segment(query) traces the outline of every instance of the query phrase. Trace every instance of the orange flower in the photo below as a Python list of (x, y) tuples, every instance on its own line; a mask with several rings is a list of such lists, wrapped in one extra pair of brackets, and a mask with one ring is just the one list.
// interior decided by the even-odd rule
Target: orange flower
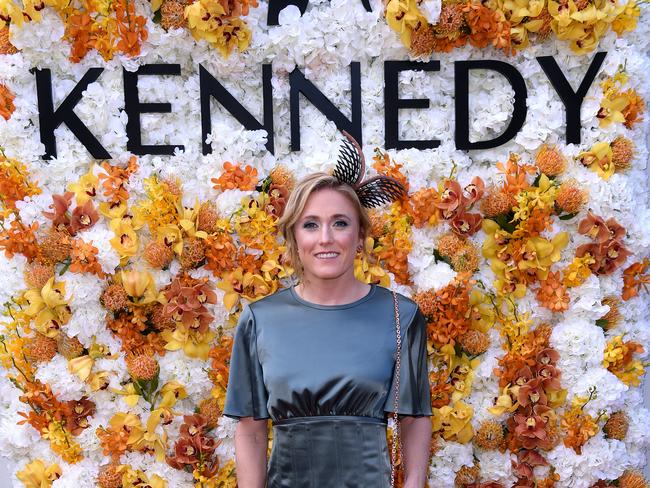
[(141, 43), (147, 40), (148, 36), (148, 32), (145, 27), (146, 23), (146, 19), (142, 16), (136, 15), (135, 8), (135, 2), (128, 0), (117, 0), (112, 4), (117, 22), (117, 31), (119, 35), (119, 40), (115, 48), (130, 57), (140, 55)]
[(438, 196), (437, 191), (432, 188), (424, 188), (409, 196), (410, 204), (407, 208), (408, 213), (413, 219), (413, 225), (418, 228), (421, 228), (428, 224), (434, 224), (436, 220), (436, 208), (435, 203)]
[(537, 298), (543, 306), (555, 312), (560, 312), (568, 310), (569, 300), (569, 296), (566, 288), (562, 283), (559, 270), (557, 273), (549, 272), (545, 280), (540, 281), (540, 287), (537, 291)]
[(234, 165), (227, 161), (223, 165), (224, 171), (219, 178), (212, 178), (211, 181), (216, 184), (214, 186), (215, 189), (224, 191), (229, 189), (254, 190), (258, 182), (258, 173), (256, 169), (249, 165), (246, 165), (243, 169), (237, 164)]
[[(6, 158), (0, 147), (0, 201), (5, 209), (16, 210), (16, 202), (22, 200), (26, 197), (35, 195), (41, 193), (41, 191), (36, 184), (30, 181), (29, 172), (26, 166), (17, 160)], [(5, 210), (5, 217), (7, 213)]]
[(71, 260), (70, 271), (78, 273), (91, 273), (96, 275), (101, 278), (106, 277), (97, 259), (98, 249), (91, 244), (93, 243), (87, 243), (80, 239), (77, 239), (72, 241)]
[(630, 129), (638, 122), (643, 120), (642, 114), (645, 112), (645, 102), (634, 89), (628, 89), (625, 93), (628, 103), (622, 111), (622, 113), (625, 118), (624, 124), (626, 128)]
[(519, 157), (512, 152), (505, 164), (500, 162), (496, 164), (498, 170), (505, 175), (505, 181), (502, 188), (511, 195), (516, 196), (521, 190), (529, 188), (529, 184), (527, 180), (527, 174), (534, 174), (537, 170), (533, 165), (519, 164)]
[(128, 200), (129, 195), (125, 186), (131, 176), (138, 168), (137, 160), (135, 156), (131, 156), (129, 160), (126, 168), (121, 168), (117, 166), (111, 166), (108, 162), (104, 161), (101, 166), (106, 172), (98, 175), (101, 182), (102, 180), (103, 195), (109, 199), (111, 205), (117, 205), (121, 202)]
[(11, 90), (4, 84), (0, 84), (0, 115), (6, 120), (8, 121), (15, 109), (15, 106), (13, 102), (15, 98), (15, 96)]
[(495, 47), (504, 50), (508, 55), (511, 51), (510, 30), (510, 24), (503, 16), (502, 12), (492, 10), (480, 3), (476, 3), (468, 2), (463, 9), (467, 24), (471, 32), (469, 38), (470, 44), (479, 48), (484, 48), (491, 44)]
[(623, 275), (624, 284), (622, 294), (622, 298), (626, 301), (638, 295), (641, 288), (647, 291), (646, 285), (650, 283), (650, 274), (646, 273), (650, 265), (650, 259), (644, 257), (643, 261), (634, 263), (624, 270)]
[(10, 259), (16, 254), (23, 254), (30, 262), (40, 254), (40, 250), (38, 246), (35, 233), (38, 228), (38, 223), (34, 222), (29, 226), (25, 226), (20, 219), (16, 219), (11, 222), (9, 229), (5, 226), (0, 233), (0, 250), (4, 250), (6, 257)]
[(91, 36), (91, 30), (94, 26), (94, 22), (89, 13), (78, 10), (72, 10), (67, 20), (63, 38), (71, 42), (70, 56), (69, 57), (71, 61), (77, 63), (83, 59), (88, 52), (94, 48), (94, 42)]
[(224, 274), (235, 267), (235, 261), (237, 254), (237, 250), (230, 235), (225, 232), (220, 232), (209, 236), (204, 240), (205, 244), (205, 257), (207, 261), (205, 268), (211, 271), (215, 277), (222, 278)]
[(375, 152), (373, 167), (379, 174), (393, 178), (403, 185), (407, 194), (408, 194), (409, 188), (408, 178), (402, 173), (401, 169), (403, 165), (391, 160), (390, 156), (376, 148)]

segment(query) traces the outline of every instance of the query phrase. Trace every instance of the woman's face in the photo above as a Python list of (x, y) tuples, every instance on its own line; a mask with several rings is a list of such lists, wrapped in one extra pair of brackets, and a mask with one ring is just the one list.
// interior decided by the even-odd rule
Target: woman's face
[(362, 245), (363, 240), (360, 234), (359, 216), (355, 208), (348, 198), (335, 190), (326, 188), (315, 192), (311, 194), (303, 211), (295, 225), (294, 230), (298, 251), (306, 280), (312, 280), (316, 279), (325, 280), (337, 279), (349, 273), (353, 275), (353, 264), (358, 246)]

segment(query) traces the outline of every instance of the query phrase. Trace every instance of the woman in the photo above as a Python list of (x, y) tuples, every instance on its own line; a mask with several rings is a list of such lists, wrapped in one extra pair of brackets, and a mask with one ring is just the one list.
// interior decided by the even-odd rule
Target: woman
[[(318, 172), (301, 181), (292, 192), (279, 225), (286, 241), (289, 258), (301, 282), (244, 307), (236, 332), (224, 415), (239, 419), (235, 435), (237, 477), (239, 488), (288, 487), (292, 488), (363, 487), (382, 488), (390, 486), (390, 463), (386, 440), (385, 412), (393, 411), (396, 378), (394, 374), (396, 341), (393, 297), (389, 289), (360, 282), (354, 276), (353, 260), (369, 232), (370, 222), (361, 202), (388, 200), (397, 194), (394, 181), (375, 179), (365, 185), (357, 185), (363, 174), (363, 159), (352, 164), (349, 151), (340, 161), (334, 176)], [(416, 303), (398, 294), (402, 330), (401, 365), (398, 400), (405, 471), (404, 488), (422, 488), (425, 483), (431, 433), (425, 323)], [(267, 418), (273, 419), (273, 447), (267, 473)], [(344, 172), (354, 167), (346, 183)]]

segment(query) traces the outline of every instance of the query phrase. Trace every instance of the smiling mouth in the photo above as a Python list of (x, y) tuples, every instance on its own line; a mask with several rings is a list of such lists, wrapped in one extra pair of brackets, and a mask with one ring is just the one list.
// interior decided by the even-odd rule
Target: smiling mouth
[(315, 256), (320, 259), (332, 259), (338, 257), (339, 253), (333, 252), (329, 252), (325, 253), (317, 253)]

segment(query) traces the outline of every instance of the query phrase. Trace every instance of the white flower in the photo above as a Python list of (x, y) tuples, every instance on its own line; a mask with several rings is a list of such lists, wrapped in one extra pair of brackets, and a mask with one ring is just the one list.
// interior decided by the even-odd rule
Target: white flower
[(35, 377), (42, 382), (50, 385), (54, 394), (59, 401), (77, 400), (83, 396), (86, 392), (86, 385), (74, 374), (68, 370), (68, 361), (62, 356), (57, 353), (52, 360), (46, 363), (42, 363), (38, 368)]
[(439, 19), (442, 5), (440, 0), (425, 0), (419, 5), (420, 10), (427, 20), (429, 24), (436, 24)]

